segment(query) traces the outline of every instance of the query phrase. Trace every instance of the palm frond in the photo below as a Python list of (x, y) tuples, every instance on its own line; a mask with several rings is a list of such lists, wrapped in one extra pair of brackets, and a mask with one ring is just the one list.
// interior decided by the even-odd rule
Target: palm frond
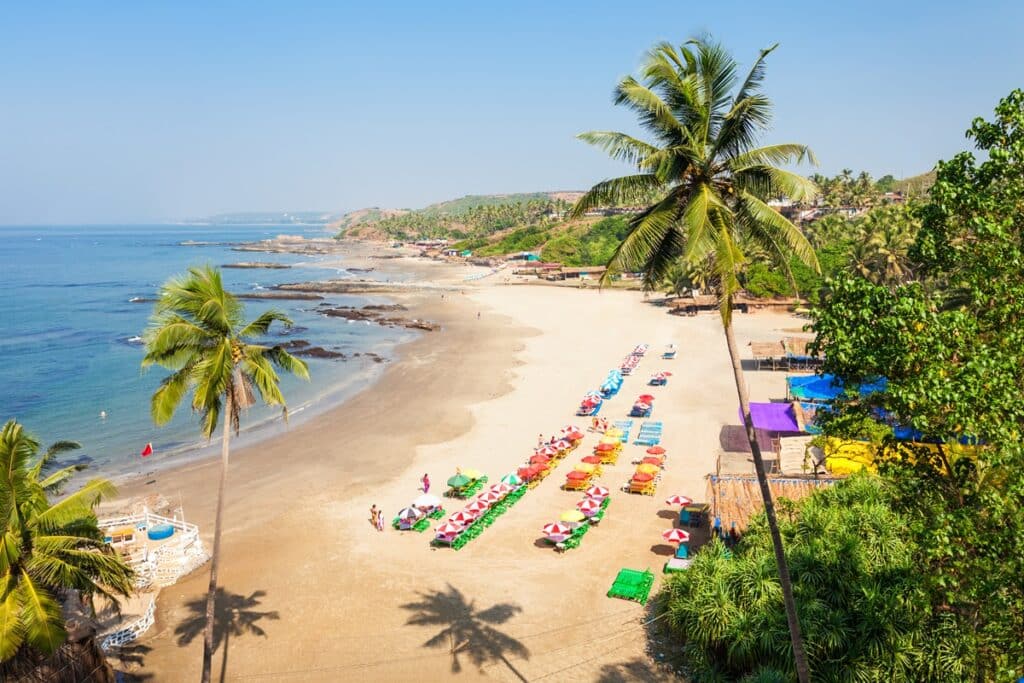
[(59, 604), (45, 590), (42, 586), (37, 585), (29, 574), (21, 574), (15, 591), (21, 607), (20, 620), (24, 630), (24, 639), (36, 649), (48, 655), (53, 653), (62, 644), (66, 637)]
[(684, 127), (680, 121), (676, 119), (671, 109), (661, 98), (658, 94), (632, 77), (628, 76), (621, 80), (615, 91), (614, 100), (616, 105), (626, 105), (637, 113), (640, 120), (641, 126), (662, 140), (677, 140)]
[(653, 153), (657, 152), (658, 148), (634, 137), (623, 133), (612, 131), (590, 131), (578, 134), (576, 138), (601, 149), (612, 158), (618, 161), (624, 161), (633, 165), (638, 165)]
[(15, 585), (12, 576), (6, 576), (0, 587), (0, 661), (6, 661), (13, 657), (24, 640), (25, 630), (20, 618), (21, 608), (15, 589)]
[(309, 380), (309, 376), (308, 365), (302, 360), (290, 354), (278, 345), (266, 350), (265, 355), (273, 364), (285, 372), (292, 374), (304, 380)]
[(816, 197), (818, 193), (817, 185), (810, 179), (795, 173), (772, 166), (757, 164), (733, 169), (733, 177), (738, 188), (763, 199), (770, 199), (774, 197), (785, 196), (795, 201), (807, 201)]
[(745, 192), (741, 195), (740, 200), (745, 212), (750, 218), (751, 222), (747, 227), (756, 226), (770, 236), (774, 242), (785, 247), (777, 246), (777, 255), (784, 261), (787, 252), (796, 256), (806, 265), (820, 272), (816, 254), (811, 244), (799, 229), (776, 210), (751, 193)]
[(287, 327), (291, 327), (293, 323), (292, 319), (283, 312), (275, 309), (270, 309), (251, 322), (238, 332), (238, 336), (242, 339), (266, 335), (272, 323), (279, 322)]
[(741, 170), (747, 167), (756, 166), (771, 166), (806, 163), (817, 165), (817, 159), (813, 152), (808, 146), (794, 143), (781, 143), (754, 148), (733, 157), (729, 161), (729, 167), (734, 171)]
[(660, 188), (664, 185), (654, 174), (645, 173), (606, 180), (596, 184), (575, 203), (570, 213), (570, 218), (578, 218), (588, 211), (593, 209), (616, 205), (629, 204), (652, 190)]
[(649, 282), (656, 282), (663, 277), (683, 249), (682, 236), (675, 227), (680, 213), (679, 201), (674, 191), (670, 193), (659, 202), (638, 215), (631, 221), (629, 233), (617, 247), (607, 265), (607, 269), (602, 279), (602, 285), (609, 283), (612, 275), (622, 272), (642, 271)]
[(170, 421), (185, 394), (194, 382), (195, 361), (188, 364), (165, 378), (151, 397), (151, 416), (155, 424), (162, 425)]

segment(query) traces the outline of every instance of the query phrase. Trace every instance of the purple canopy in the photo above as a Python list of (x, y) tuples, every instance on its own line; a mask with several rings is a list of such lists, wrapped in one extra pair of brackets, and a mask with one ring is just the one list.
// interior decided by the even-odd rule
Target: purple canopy
[[(791, 403), (751, 403), (750, 407), (753, 424), (756, 429), (775, 432), (803, 432), (798, 423)], [(739, 417), (742, 423), (742, 412)]]

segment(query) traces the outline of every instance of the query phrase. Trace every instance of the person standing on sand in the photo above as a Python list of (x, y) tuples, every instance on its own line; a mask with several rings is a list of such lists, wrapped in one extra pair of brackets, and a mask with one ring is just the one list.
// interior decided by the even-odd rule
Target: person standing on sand
[(424, 494), (428, 493), (430, 486), (430, 481), (427, 473), (425, 473), (422, 478), (422, 489)]
[(372, 527), (377, 527), (378, 521), (378, 516), (379, 512), (375, 504), (372, 504), (370, 511), (370, 521)]
[(382, 510), (378, 510), (377, 513), (376, 527), (379, 532), (383, 532), (384, 530), (383, 515)]

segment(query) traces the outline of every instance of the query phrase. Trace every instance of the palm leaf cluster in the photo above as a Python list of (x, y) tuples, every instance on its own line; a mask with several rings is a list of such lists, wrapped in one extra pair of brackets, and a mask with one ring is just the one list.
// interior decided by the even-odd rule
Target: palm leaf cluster
[(101, 499), (114, 493), (112, 485), (104, 479), (93, 479), (76, 491), (55, 502), (51, 501), (80, 467), (69, 466), (53, 470), (54, 457), (79, 445), (62, 440), (40, 455), (40, 444), (15, 421), (9, 420), (0, 433), (0, 511), (4, 524), (0, 544), (0, 662), (13, 658), (25, 646), (47, 655), (51, 654), (64, 642), (66, 635), (60, 601), (68, 591), (76, 591), (87, 598), (98, 594), (116, 600), (117, 596), (127, 596), (132, 588), (133, 572), (105, 542), (94, 511)]
[[(928, 637), (924, 625), (929, 608), (914, 558), (913, 544), (902, 532), (906, 522), (892, 508), (879, 480), (861, 474), (819, 492), (798, 504), (782, 525), (804, 639), (815, 681), (913, 681), (930, 679), (922, 667)], [(789, 680), (792, 676), (792, 655), (770, 536), (762, 516), (756, 520), (731, 555), (717, 540), (697, 554), (689, 571), (670, 577), (663, 604), (670, 627), (686, 644), (684, 654), (693, 682), (752, 680), (772, 672), (775, 676), (763, 680)]]
[(226, 396), (232, 397), (230, 414), (226, 416), (234, 430), (238, 432), (240, 411), (254, 404), (255, 389), (266, 404), (286, 406), (278, 384), (280, 369), (308, 379), (308, 370), (304, 362), (291, 356), (280, 346), (268, 346), (250, 343), (251, 339), (264, 336), (275, 321), (291, 326), (292, 321), (280, 311), (269, 310), (247, 324), (243, 319), (243, 306), (233, 295), (224, 290), (220, 272), (208, 266), (191, 268), (186, 275), (171, 279), (164, 284), (149, 327), (145, 335), (146, 353), (142, 363), (144, 367), (159, 365), (173, 371), (161, 384), (151, 399), (151, 415), (158, 425), (169, 421), (186, 393), (193, 390), (191, 406), (201, 417), (202, 433), (209, 438), (218, 424)]
[(815, 160), (811, 151), (801, 144), (758, 145), (758, 139), (771, 120), (771, 103), (761, 90), (765, 72), (765, 59), (775, 47), (762, 50), (749, 72), (742, 78), (736, 62), (721, 45), (695, 39), (679, 47), (663, 42), (649, 52), (638, 77), (623, 77), (615, 91), (615, 103), (635, 112), (648, 141), (621, 132), (593, 131), (578, 136), (617, 159), (634, 165), (638, 173), (599, 182), (573, 207), (575, 216), (601, 206), (622, 205), (657, 192), (660, 199), (632, 218), (630, 233), (615, 252), (608, 272), (641, 271), (652, 285), (661, 281), (679, 258), (693, 265), (713, 256), (724, 316), (729, 317), (731, 297), (741, 288), (741, 273), (748, 260), (747, 245), (757, 245), (787, 272), (792, 255), (816, 268), (815, 252), (796, 226), (767, 203), (784, 196), (796, 201), (808, 201), (816, 195), (816, 185), (806, 178), (779, 166)]

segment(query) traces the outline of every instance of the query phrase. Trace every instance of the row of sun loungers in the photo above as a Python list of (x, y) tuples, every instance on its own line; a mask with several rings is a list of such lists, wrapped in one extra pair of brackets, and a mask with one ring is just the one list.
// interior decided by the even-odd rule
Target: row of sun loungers
[(598, 524), (603, 517), (610, 502), (609, 490), (601, 486), (591, 486), (586, 490), (584, 498), (577, 503), (576, 510), (570, 510), (562, 515), (561, 521), (545, 525), (542, 530), (547, 541), (552, 544), (557, 551), (564, 551), (578, 547), (582, 538), (592, 526)]
[(447, 520), (435, 530), (434, 545), (446, 545), (458, 550), (477, 537), (512, 506), (520, 500), (527, 490), (523, 485), (515, 486), (502, 482), (491, 487), (463, 509), (449, 516)]
[(634, 443), (638, 445), (654, 446), (659, 444), (661, 440), (663, 425), (662, 421), (648, 421), (643, 423)]

